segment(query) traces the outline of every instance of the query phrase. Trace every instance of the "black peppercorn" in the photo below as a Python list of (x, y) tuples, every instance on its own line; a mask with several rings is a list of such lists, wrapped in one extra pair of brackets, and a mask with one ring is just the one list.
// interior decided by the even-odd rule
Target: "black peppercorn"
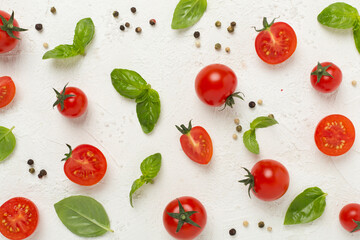
[(263, 221), (260, 221), (258, 224), (259, 229), (260, 228), (263, 228), (265, 225)]
[(274, 120), (274, 115), (273, 114), (269, 114), (268, 116), (269, 118), (273, 118)]
[(250, 103), (249, 101), (249, 106), (250, 108), (254, 108), (256, 105), (257, 104), (253, 101), (251, 101)]
[(131, 9), (130, 9), (132, 13), (136, 13), (136, 8), (135, 7), (131, 7)]
[(30, 168), (29, 171), (31, 174), (35, 173), (35, 169), (34, 168)]
[(43, 29), (43, 25), (39, 23), (40, 24), (36, 24), (35, 27), (36, 30), (41, 31)]
[(39, 180), (40, 179), (44, 176), (40, 173), (38, 175)]
[(135, 32), (137, 33), (141, 33), (142, 30), (141, 27), (136, 27)]
[(232, 236), (236, 235), (236, 230), (233, 228), (229, 230), (229, 234)]
[(199, 38), (200, 36), (200, 32), (199, 31), (195, 31), (193, 35), (194, 35), (195, 38)]
[(236, 126), (236, 130), (237, 132), (241, 132), (242, 131), (242, 127), (243, 126), (240, 125)]
[(27, 161), (28, 166), (29, 165), (33, 165), (34, 164), (34, 160), (30, 159)]
[(126, 22), (125, 25), (126, 28), (129, 28), (130, 27), (130, 23), (128, 22)]
[(51, 13), (55, 14), (56, 12), (56, 8), (55, 7), (51, 7), (50, 12), (51, 10)]
[(236, 22), (234, 21), (232, 21), (230, 25), (233, 27), (235, 27), (236, 26)]
[(149, 21), (150, 25), (154, 26), (156, 24), (156, 20), (154, 19), (152, 19)]
[(120, 25), (120, 30), (122, 31), (126, 30), (125, 29), (124, 25)]
[(47, 171), (43, 169), (40, 171), (40, 173), (42, 176), (46, 176), (47, 175)]
[(230, 33), (234, 32), (234, 28), (231, 26), (230, 25), (227, 29), (228, 32)]
[(114, 11), (113, 13), (113, 17), (118, 17), (119, 16), (119, 12), (118, 11)]

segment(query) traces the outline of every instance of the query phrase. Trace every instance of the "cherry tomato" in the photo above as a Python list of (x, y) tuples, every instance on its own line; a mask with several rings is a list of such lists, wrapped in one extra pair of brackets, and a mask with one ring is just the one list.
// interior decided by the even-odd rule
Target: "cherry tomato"
[(269, 64), (278, 64), (283, 62), (292, 56), (295, 50), (297, 45), (297, 38), (295, 33), (291, 26), (286, 23), (282, 22), (278, 22), (274, 23), (275, 19), (269, 24), (264, 16), (263, 22), (264, 28), (260, 30), (255, 30), (260, 33), (256, 36), (255, 44), (255, 48), (258, 55), (263, 61)]
[(0, 208), (0, 231), (2, 235), (9, 239), (14, 240), (21, 240), (26, 238), (32, 234), (36, 230), (38, 222), (38, 211), (36, 205), (31, 201), (25, 198), (20, 197), (16, 197), (9, 200), (3, 204)]
[(253, 166), (251, 172), (245, 168), (248, 174), (244, 177), (248, 177), (240, 181), (239, 182), (249, 185), (248, 193), (250, 197), (250, 190), (258, 198), (265, 201), (271, 201), (276, 200), (280, 198), (285, 194), (288, 189), (289, 185), (289, 175), (287, 169), (280, 163), (274, 160), (261, 160)]
[(192, 128), (191, 121), (186, 129), (185, 125), (176, 126), (179, 131), (183, 134), (180, 139), (181, 146), (186, 155), (192, 160), (200, 164), (208, 164), (212, 158), (213, 152), (213, 148), (212, 141), (209, 135), (205, 129), (199, 126), (193, 127)]
[(107, 163), (105, 157), (100, 150), (93, 146), (89, 145), (80, 145), (73, 150), (72, 151), (71, 146), (67, 145), (69, 147), (70, 151), (63, 160), (65, 160), (64, 171), (69, 180), (80, 185), (86, 186), (90, 186), (95, 184), (99, 182), (104, 176), (106, 172), (107, 168)]
[(330, 115), (322, 119), (317, 126), (314, 134), (315, 142), (319, 150), (325, 154), (331, 156), (338, 156), (344, 154), (349, 151), (353, 144), (355, 140), (355, 130), (354, 126), (350, 120), (346, 117), (342, 115), (334, 114), (335, 115)]
[(0, 16), (2, 16), (2, 18), (0, 18), (0, 53), (5, 53), (10, 51), (15, 48), (18, 42), (19, 38), (19, 32), (22, 31), (26, 31), (26, 29), (19, 28), (19, 24), (18, 23), (14, 18), (14, 11), (11, 16), (7, 13), (3, 11), (0, 10)]
[(228, 67), (224, 65), (220, 64), (213, 64), (207, 66), (200, 71), (196, 78), (195, 83), (195, 87), (197, 94), (201, 101), (209, 105), (214, 106), (219, 106), (223, 105), (232, 107), (235, 102), (234, 97), (242, 99), (239, 92), (234, 93), (237, 86), (237, 78), (234, 72)]
[(166, 207), (163, 214), (163, 223), (168, 233), (173, 237), (177, 239), (188, 240), (193, 239), (201, 233), (205, 227), (207, 220), (207, 214), (205, 209), (201, 202), (195, 198), (186, 196), (172, 200)]
[(340, 222), (344, 229), (345, 229), (350, 232), (356, 232), (360, 230), (360, 204), (353, 203), (345, 206), (344, 206), (340, 212), (339, 217)]
[(87, 98), (84, 92), (78, 88), (74, 87), (69, 87), (65, 86), (61, 93), (54, 89), (56, 93), (57, 97), (57, 101), (53, 104), (54, 108), (56, 105), (58, 109), (61, 114), (67, 117), (72, 118), (76, 118), (82, 116), (85, 112), (87, 108), (88, 102)]
[(318, 64), (312, 71), (310, 79), (312, 85), (317, 91), (325, 93), (329, 93), (334, 91), (338, 88), (342, 81), (342, 73), (338, 66), (330, 62), (324, 62), (322, 63), (318, 63)]
[(2, 108), (6, 106), (12, 101), (14, 97), (16, 92), (16, 88), (14, 83), (12, 79), (11, 78), (7, 76), (2, 76), (4, 77), (0, 77), (0, 108)]

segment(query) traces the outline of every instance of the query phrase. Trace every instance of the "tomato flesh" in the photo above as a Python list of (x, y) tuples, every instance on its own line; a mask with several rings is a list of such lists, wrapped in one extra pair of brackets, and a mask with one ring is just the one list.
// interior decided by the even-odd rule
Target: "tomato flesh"
[(9, 77), (7, 76), (3, 76), (5, 77), (0, 77), (0, 108), (2, 108), (8, 105), (12, 101), (14, 97), (16, 92), (16, 88), (14, 83), (13, 80)]
[(237, 85), (237, 78), (234, 72), (228, 67), (224, 65), (220, 64), (213, 64), (207, 66), (200, 71), (196, 78), (195, 83), (195, 87), (197, 94), (201, 101), (209, 105), (214, 106), (220, 106), (225, 104), (226, 100), (230, 95), (234, 93)]
[(70, 158), (66, 160), (64, 167), (64, 171), (66, 175), (71, 181), (80, 185), (86, 186), (90, 186), (95, 184), (99, 182), (104, 176), (106, 172), (107, 168), (107, 163), (105, 157), (100, 150), (93, 146), (89, 145), (80, 145), (73, 150)]
[(213, 148), (212, 141), (209, 135), (205, 129), (199, 126), (197, 126), (192, 128), (190, 132), (181, 136), (180, 140), (182, 148), (186, 155), (192, 160), (200, 164), (208, 164), (210, 161), (212, 157), (213, 153)]
[[(9, 36), (6, 32), (0, 29), (0, 53), (5, 53), (10, 51), (14, 49), (16, 46), (18, 42), (18, 40)], [(9, 20), (11, 16), (7, 13), (3, 11), (0, 10), (0, 15), (4, 17), (7, 21)], [(13, 24), (14, 26), (19, 27), (18, 23), (14, 18)], [(15, 31), (13, 31), (14, 36), (18, 37), (19, 39), (19, 32)], [(0, 19), (0, 26), (3, 26), (3, 23)]]
[[(340, 222), (344, 229), (350, 232), (352, 232), (356, 228), (358, 227), (356, 223), (353, 221), (360, 221), (360, 204), (353, 203), (345, 206), (344, 206), (340, 212), (339, 217)], [(360, 229), (358, 230), (356, 230), (356, 232), (360, 230)]]
[(88, 105), (88, 101), (86, 96), (84, 92), (78, 88), (74, 87), (66, 87), (65, 91), (65, 95), (75, 95), (73, 96), (65, 99), (64, 102), (64, 107), (61, 111), (61, 106), (59, 103), (57, 106), (59, 112), (63, 115), (70, 118), (76, 118), (82, 116), (86, 111)]
[(263, 61), (269, 64), (278, 64), (283, 62), (292, 56), (295, 50), (297, 45), (297, 38), (295, 32), (289, 24), (282, 22), (276, 22), (268, 28), (260, 32), (256, 38), (255, 43), (255, 48), (258, 55)]
[(21, 240), (26, 238), (32, 234), (36, 229), (38, 222), (38, 212), (37, 208), (33, 202), (25, 198), (20, 197), (16, 197), (9, 200), (3, 204), (0, 208), (0, 231), (2, 235), (9, 239), (14, 240)]
[[(331, 66), (326, 70), (331, 76), (322, 76), (319, 82), (317, 80), (317, 76), (315, 75), (311, 75), (311, 83), (312, 85), (317, 91), (325, 93), (329, 93), (335, 91), (340, 85), (342, 81), (342, 73), (339, 67), (334, 64), (330, 62), (324, 62), (320, 64), (324, 67), (327, 66)], [(311, 71), (314, 72), (317, 70), (317, 66)]]
[(325, 154), (331, 156), (338, 156), (344, 154), (350, 150), (355, 140), (355, 129), (353, 124), (349, 119), (342, 115), (334, 114), (336, 115), (330, 115), (321, 120), (318, 125), (315, 131), (315, 142), (319, 150)]
[(165, 209), (163, 213), (163, 223), (165, 228), (169, 234), (173, 237), (177, 239), (188, 240), (196, 238), (203, 230), (205, 228), (207, 220), (207, 214), (205, 208), (200, 201), (195, 198), (187, 196), (178, 198), (186, 212), (193, 211), (198, 212), (190, 216), (190, 219), (199, 225), (202, 228), (199, 228), (188, 223), (184, 223), (179, 232), (175, 233), (177, 228), (179, 220), (169, 216), (167, 213), (179, 213), (179, 207), (177, 199), (175, 199), (168, 204)]

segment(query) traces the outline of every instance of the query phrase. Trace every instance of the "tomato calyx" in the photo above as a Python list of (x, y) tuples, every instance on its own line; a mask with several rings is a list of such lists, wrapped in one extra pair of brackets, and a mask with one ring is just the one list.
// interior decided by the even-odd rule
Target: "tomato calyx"
[(249, 197), (251, 198), (250, 192), (252, 189), (255, 193), (256, 191), (254, 189), (255, 186), (255, 182), (254, 177), (251, 173), (247, 168), (242, 168), (249, 174), (245, 175), (245, 179), (244, 179), (237, 182), (243, 183), (245, 186), (249, 185), (248, 192)]
[(177, 226), (176, 233), (178, 233), (182, 227), (184, 223), (187, 223), (199, 228), (201, 228), (199, 225), (190, 219), (190, 216), (199, 212), (195, 211), (190, 211), (186, 212), (183, 207), (179, 199), (177, 199), (179, 207), (179, 213), (172, 213), (166, 212), (169, 216), (178, 220), (178, 224)]
[(68, 84), (68, 82), (64, 87), (62, 92), (60, 93), (55, 89), (53, 88), (54, 92), (55, 91), (57, 99), (53, 105), (53, 107), (58, 106), (56, 105), (60, 104), (61, 110), (62, 112), (64, 108), (64, 102), (67, 98), (76, 96), (72, 94), (70, 94), (66, 95), (65, 92), (66, 88)]
[[(234, 92), (236, 93), (232, 93), (229, 97), (228, 96), (225, 102), (224, 107), (219, 111), (223, 111), (226, 107), (226, 106), (230, 106), (228, 107), (233, 108), (234, 103), (235, 105), (235, 101), (234, 99), (235, 97), (240, 99), (243, 100), (245, 99), (242, 97), (245, 96), (242, 92)], [(243, 96), (241, 96), (242, 94)]]
[(360, 230), (360, 221), (353, 220), (353, 221), (357, 226), (350, 232), (352, 233), (357, 231)]
[(268, 22), (266, 17), (264, 17), (263, 20), (263, 28), (258, 30), (258, 29), (255, 28), (257, 27), (252, 27), (254, 28), (256, 32), (261, 32), (269, 29), (274, 23), (277, 18), (274, 18), (270, 24)]
[(2, 19), (3, 26), (0, 27), (0, 29), (6, 32), (10, 37), (15, 39), (20, 40), (20, 38), (16, 37), (13, 32), (27, 31), (27, 29), (25, 29), (18, 27), (14, 26), (13, 21), (14, 23), (14, 11), (13, 11), (9, 20), (7, 21), (1, 14), (0, 17), (1, 21)]
[(189, 124), (187, 128), (184, 124), (180, 125), (180, 127), (176, 125), (175, 125), (178, 130), (184, 135), (188, 134), (191, 130), (192, 128), (191, 120), (192, 121), (191, 119), (189, 122)]
[(65, 154), (65, 158), (64, 158), (60, 161), (67, 161), (72, 155), (72, 147), (68, 144), (65, 145), (69, 148), (69, 153), (65, 153), (64, 156)]
[(331, 74), (327, 72), (327, 69), (333, 65), (331, 64), (323, 67), (320, 63), (319, 61), (318, 63), (317, 68), (313, 73), (312, 71), (311, 75), (315, 75), (317, 76), (317, 80), (316, 84), (320, 82), (321, 78), (324, 76), (328, 76), (332, 78), (334, 78)]

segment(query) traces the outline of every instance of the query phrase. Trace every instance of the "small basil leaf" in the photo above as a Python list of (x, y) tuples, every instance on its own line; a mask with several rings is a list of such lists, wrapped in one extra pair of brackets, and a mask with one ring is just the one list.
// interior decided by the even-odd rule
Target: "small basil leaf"
[(150, 156), (143, 160), (140, 167), (142, 173), (145, 179), (152, 179), (156, 177), (161, 167), (161, 155), (160, 153), (156, 153), (156, 154)]
[(59, 59), (73, 57), (79, 55), (79, 52), (80, 50), (72, 45), (60, 45), (55, 48), (46, 52), (43, 56), (43, 59), (47, 59), (54, 58)]
[(148, 92), (147, 96), (148, 97), (144, 98), (144, 101), (137, 103), (136, 108), (138, 119), (141, 125), (142, 129), (144, 133), (150, 133), (154, 128), (159, 118), (161, 109), (160, 104), (160, 99), (159, 95), (156, 90), (150, 89)]
[(339, 2), (332, 4), (327, 7), (319, 14), (317, 18), (320, 23), (324, 25), (329, 27), (341, 29), (345, 29), (352, 28), (355, 24), (359, 15), (357, 9), (348, 4), (342, 2)]
[(142, 179), (138, 179), (134, 181), (132, 185), (131, 190), (129, 195), (130, 199), (130, 203), (133, 208), (133, 205), (132, 198), (133, 194), (146, 182)]
[(206, 10), (207, 6), (207, 0), (180, 0), (180, 1), (176, 7), (173, 16), (171, 27), (174, 29), (181, 29), (189, 27), (193, 25), (200, 20)]
[(112, 84), (119, 94), (123, 96), (131, 99), (135, 99), (139, 97), (144, 91), (147, 87), (147, 83), (139, 74), (134, 71), (129, 70), (125, 69), (114, 69), (111, 74)]
[(255, 154), (259, 154), (259, 147), (258, 143), (256, 139), (255, 129), (251, 129), (247, 131), (246, 131), (243, 136), (243, 141), (246, 148), (251, 152)]
[(70, 231), (79, 236), (84, 237), (93, 237), (100, 236), (104, 234), (108, 231), (113, 232), (110, 228), (110, 222), (107, 214), (105, 210), (101, 204), (93, 198), (85, 196), (71, 196), (60, 201), (54, 205), (56, 212), (58, 216), (62, 222)]
[(284, 225), (289, 225), (307, 223), (311, 222), (320, 217), (323, 213), (325, 209), (326, 205), (326, 198), (327, 194), (323, 192), (320, 188), (316, 187), (307, 189), (296, 197), (292, 202), (289, 207), (285, 216)]
[(15, 128), (13, 127), (10, 129), (0, 126), (0, 162), (6, 159), (13, 151), (16, 145), (16, 139), (12, 131)]
[(257, 118), (251, 122), (250, 126), (252, 129), (261, 128), (265, 128), (279, 123), (273, 118), (267, 117), (259, 117)]
[(81, 54), (83, 54), (86, 46), (90, 43), (93, 38), (95, 31), (95, 27), (93, 22), (91, 18), (87, 18), (80, 20), (77, 24), (75, 29), (75, 33), (73, 41), (73, 45), (77, 48), (81, 50)]
[(358, 22), (354, 28), (353, 30), (353, 34), (356, 47), (359, 53), (360, 53), (360, 23)]

